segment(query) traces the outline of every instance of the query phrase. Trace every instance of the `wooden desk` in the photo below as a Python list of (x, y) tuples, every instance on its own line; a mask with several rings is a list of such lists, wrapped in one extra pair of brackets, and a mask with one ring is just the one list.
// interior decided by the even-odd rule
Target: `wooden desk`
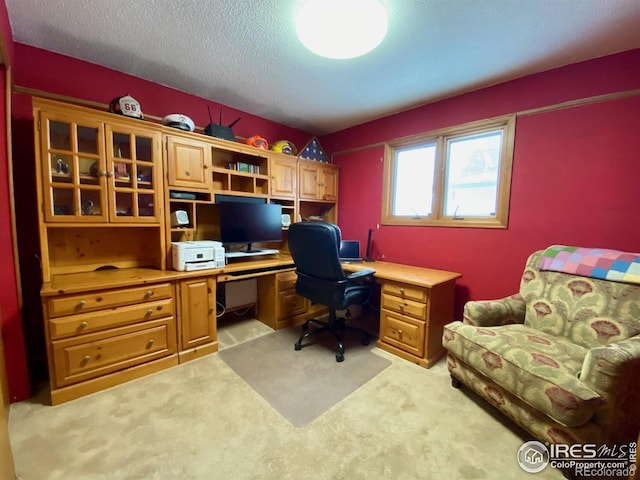
[(253, 277), (259, 277), (260, 297), (258, 317), (275, 328), (282, 328), (290, 318), (280, 321), (280, 305), (287, 305), (285, 297), (279, 304), (275, 299), (279, 290), (284, 292), (282, 276), (294, 275), (292, 257), (278, 255), (256, 261), (236, 262), (217, 269), (183, 272), (145, 268), (129, 268), (57, 275), (41, 287), (52, 404), (57, 404), (218, 351), (216, 310), (216, 287), (218, 281), (230, 281)]
[[(212, 353), (217, 352), (216, 283), (258, 277), (257, 319), (277, 330), (326, 313), (326, 307), (315, 305), (295, 293), (296, 274), (291, 257), (282, 254), (266, 259), (236, 262), (219, 269), (185, 272), (137, 268), (57, 275), (40, 289), (44, 312), (52, 404), (57, 404)], [(453, 319), (455, 280), (460, 274), (384, 262), (343, 265), (346, 272), (369, 268), (376, 269), (375, 278), (382, 288), (379, 347), (428, 368), (444, 354), (441, 342), (443, 325)]]
[[(364, 269), (374, 269), (376, 281), (381, 286), (379, 347), (402, 358), (428, 368), (440, 359), (445, 353), (442, 343), (443, 326), (454, 320), (455, 281), (462, 275), (458, 273), (385, 262), (343, 263), (344, 272), (353, 272)], [(325, 313), (325, 309), (319, 310), (296, 294), (294, 286), (296, 277), (292, 259), (281, 254), (276, 262), (248, 262), (229, 265), (217, 276), (218, 282), (230, 281), (258, 276), (258, 319), (275, 329), (283, 328), (319, 314)], [(280, 271), (268, 271), (269, 267), (291, 265), (291, 269)], [(267, 271), (257, 271), (263, 268)]]
[(288, 267), (295, 269), (292, 258), (285, 254), (278, 254), (265, 259), (241, 261), (233, 262), (221, 268), (181, 272), (172, 270), (161, 270), (149, 268), (138, 268), (116, 269), (60, 275), (54, 276), (52, 280), (43, 284), (40, 293), (43, 298), (57, 295), (84, 292), (99, 289), (122, 287), (138, 286), (161, 281), (172, 281), (200, 277), (216, 277), (218, 282), (236, 280), (258, 276), (258, 273), (243, 275), (242, 272), (259, 269), (264, 269), (264, 274), (272, 274), (282, 267)]
[(376, 281), (381, 285), (380, 314), (380, 331), (377, 346), (402, 358), (428, 368), (437, 362), (445, 353), (442, 343), (443, 326), (454, 320), (455, 281), (462, 275), (458, 273), (377, 261), (375, 262), (351, 263), (343, 264), (343, 268), (347, 273), (369, 268), (374, 269)]

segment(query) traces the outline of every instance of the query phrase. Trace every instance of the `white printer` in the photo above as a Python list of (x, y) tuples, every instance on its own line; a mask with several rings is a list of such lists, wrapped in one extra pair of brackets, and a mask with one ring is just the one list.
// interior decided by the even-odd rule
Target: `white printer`
[(173, 268), (178, 271), (190, 271), (225, 267), (225, 250), (221, 242), (213, 241), (186, 241), (184, 242), (172, 242), (172, 252)]

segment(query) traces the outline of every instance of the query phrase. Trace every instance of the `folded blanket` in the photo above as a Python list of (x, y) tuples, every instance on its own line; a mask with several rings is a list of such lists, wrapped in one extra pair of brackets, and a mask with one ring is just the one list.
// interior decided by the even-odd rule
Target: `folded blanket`
[(640, 254), (606, 249), (577, 247), (554, 245), (543, 251), (539, 265), (539, 270), (548, 270), (613, 281), (629, 283), (640, 284)]

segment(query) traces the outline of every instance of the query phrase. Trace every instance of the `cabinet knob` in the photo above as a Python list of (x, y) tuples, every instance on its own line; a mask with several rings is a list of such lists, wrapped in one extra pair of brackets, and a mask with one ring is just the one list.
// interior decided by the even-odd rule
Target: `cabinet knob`
[(153, 296), (154, 292), (151, 290), (147, 290), (149, 291), (145, 292), (144, 296), (145, 298), (149, 298), (149, 297)]
[(400, 304), (399, 306), (400, 310), (401, 310), (403, 311), (406, 305), (404, 304)]
[(86, 364), (91, 360), (91, 357), (87, 355), (83, 357), (82, 361), (85, 365)]
[(87, 302), (84, 300), (80, 300), (82, 301), (78, 302), (77, 308), (79, 309), (84, 307), (85, 306)]
[(100, 172), (100, 176), (107, 176), (107, 171), (105, 170), (101, 170)]
[(84, 329), (88, 327), (88, 323), (85, 321), (84, 321), (80, 323), (80, 326), (79, 324), (80, 329)]
[(211, 314), (214, 312), (214, 308), (212, 307), (211, 306), (208, 310), (208, 313)]
[(209, 165), (208, 164), (204, 164), (203, 168), (206, 169), (210, 168), (209, 167)]
[(147, 343), (147, 347), (149, 348), (153, 346), (155, 342), (155, 340), (153, 339), (149, 339)]
[(400, 329), (398, 329), (397, 332), (399, 337), (402, 337), (403, 331)]
[(107, 177), (112, 177), (114, 176), (114, 172), (113, 171), (109, 171), (108, 173), (107, 171)]
[(404, 288), (400, 288), (399, 290), (400, 294), (404, 295), (405, 291), (405, 290)]
[(153, 314), (153, 310), (152, 309), (148, 309), (146, 313), (145, 312), (145, 316), (149, 317), (150, 316)]

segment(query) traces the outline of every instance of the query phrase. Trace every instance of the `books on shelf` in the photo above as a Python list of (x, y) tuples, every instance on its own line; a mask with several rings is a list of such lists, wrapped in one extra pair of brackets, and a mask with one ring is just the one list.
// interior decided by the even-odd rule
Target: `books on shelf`
[(229, 164), (230, 169), (235, 170), (241, 172), (260, 174), (260, 165), (251, 164), (243, 162), (238, 162)]

